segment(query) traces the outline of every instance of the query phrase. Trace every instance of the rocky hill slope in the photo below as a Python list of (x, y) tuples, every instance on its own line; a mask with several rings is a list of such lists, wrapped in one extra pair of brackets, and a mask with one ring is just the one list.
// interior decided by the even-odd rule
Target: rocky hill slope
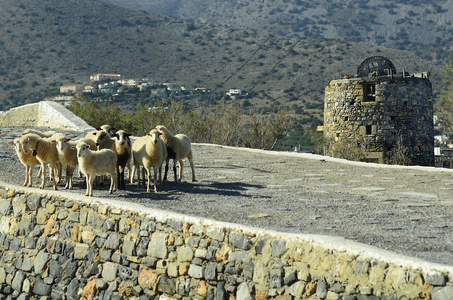
[(405, 1), (375, 0), (349, 0), (345, 1), (335, 0), (287, 0), (265, 1), (237, 0), (226, 1), (222, 0), (211, 1), (149, 0), (103, 0), (117, 5), (180, 18), (208, 24), (226, 25), (235, 28), (250, 30), (262, 33), (293, 37), (319, 37), (336, 39), (346, 41), (360, 41), (394, 48), (415, 51), (424, 56), (433, 59), (446, 56), (453, 48), (451, 41), (453, 37), (453, 1), (449, 0), (445, 1), (434, 0), (424, 1), (419, 0)]

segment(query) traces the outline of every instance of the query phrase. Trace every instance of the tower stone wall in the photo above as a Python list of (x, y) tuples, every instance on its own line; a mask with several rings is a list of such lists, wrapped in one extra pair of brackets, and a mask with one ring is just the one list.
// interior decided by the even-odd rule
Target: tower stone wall
[(390, 154), (403, 148), (408, 151), (413, 165), (434, 166), (434, 138), (432, 86), (425, 73), (409, 76), (404, 72), (399, 75), (389, 74), (381, 76), (356, 77), (330, 81), (325, 90), (324, 117), (324, 136), (330, 145), (346, 140), (350, 142), (349, 145), (363, 149), (368, 161), (385, 163)]

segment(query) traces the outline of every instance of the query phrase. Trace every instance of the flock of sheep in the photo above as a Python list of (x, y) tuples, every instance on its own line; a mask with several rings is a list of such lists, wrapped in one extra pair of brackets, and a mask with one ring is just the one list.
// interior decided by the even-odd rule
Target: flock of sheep
[[(43, 132), (32, 129), (25, 130), (21, 137), (7, 143), (14, 146), (17, 155), (22, 164), (26, 167), (24, 186), (32, 187), (32, 175), (34, 167), (40, 165), (38, 176), (42, 179), (40, 188), (44, 189), (46, 181), (46, 167), (49, 166), (49, 172), (55, 191), (62, 178), (62, 170), (65, 169), (66, 181), (65, 189), (73, 189), (72, 176), (78, 165), (80, 177), (82, 172), (86, 179), (86, 196), (92, 196), (94, 179), (98, 176), (109, 175), (111, 179), (109, 194), (118, 188), (125, 189), (125, 168), (127, 167), (129, 171), (128, 181), (133, 185), (136, 172), (137, 174), (139, 187), (145, 186), (145, 172), (147, 179), (147, 192), (151, 191), (151, 168), (153, 172), (153, 179), (154, 191), (157, 192), (157, 173), (159, 173), (159, 184), (162, 184), (162, 166), (165, 161), (164, 181), (166, 180), (169, 166), (169, 161), (173, 159), (173, 168), (175, 183), (182, 178), (183, 166), (183, 159), (187, 158), (190, 164), (192, 172), (192, 181), (195, 181), (195, 177), (190, 138), (183, 134), (172, 135), (165, 126), (160, 125), (153, 129), (145, 136), (139, 137), (132, 143), (129, 134), (123, 130), (114, 131), (110, 125), (103, 125), (100, 129), (89, 132), (84, 138), (73, 140), (62, 133), (57, 133), (53, 131)], [(179, 177), (176, 171), (176, 162), (179, 162)], [(142, 172), (143, 182), (140, 174)], [(131, 170), (131, 161), (133, 165)]]

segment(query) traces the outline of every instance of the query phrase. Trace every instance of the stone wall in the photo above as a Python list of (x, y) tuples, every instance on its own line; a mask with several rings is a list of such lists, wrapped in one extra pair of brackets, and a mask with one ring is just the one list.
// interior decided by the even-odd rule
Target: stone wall
[(324, 121), (324, 135), (329, 142), (333, 143), (347, 141), (358, 148), (367, 152), (370, 159), (375, 162), (384, 163), (387, 158), (397, 152), (401, 153), (403, 148), (407, 149), (408, 156), (410, 155), (414, 165), (434, 166), (434, 133), (432, 91), (431, 83), (428, 78), (385, 76), (377, 78), (358, 78), (335, 80), (330, 81), (325, 90)]
[(63, 130), (71, 130), (83, 132), (87, 132), (95, 129), (87, 124), (87, 123), (59, 104), (51, 101), (41, 101), (41, 102), (13, 108), (8, 111), (0, 113), (0, 127), (46, 127)]
[(339, 238), (281, 233), (191, 217), (147, 208), (135, 204), (82, 196), (56, 191), (44, 191), (0, 183), (0, 299), (52, 299), (321, 299), (423, 299), (444, 300), (453, 299), (452, 267), (432, 264), (398, 255), (372, 247)]

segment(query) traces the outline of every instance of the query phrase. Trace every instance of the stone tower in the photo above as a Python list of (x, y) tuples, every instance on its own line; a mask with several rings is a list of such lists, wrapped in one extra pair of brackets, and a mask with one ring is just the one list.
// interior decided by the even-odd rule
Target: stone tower
[(365, 160), (372, 162), (385, 163), (394, 155), (404, 149), (406, 156), (410, 156), (410, 163), (414, 165), (434, 166), (434, 137), (432, 87), (428, 72), (410, 75), (404, 71), (397, 73), (393, 63), (385, 57), (377, 56), (366, 59), (358, 68), (357, 75), (353, 77), (347, 76), (343, 79), (337, 80), (331, 80), (325, 90), (324, 117), (324, 136), (330, 147), (338, 147), (342, 141), (347, 141), (348, 147), (355, 147), (364, 153)]

